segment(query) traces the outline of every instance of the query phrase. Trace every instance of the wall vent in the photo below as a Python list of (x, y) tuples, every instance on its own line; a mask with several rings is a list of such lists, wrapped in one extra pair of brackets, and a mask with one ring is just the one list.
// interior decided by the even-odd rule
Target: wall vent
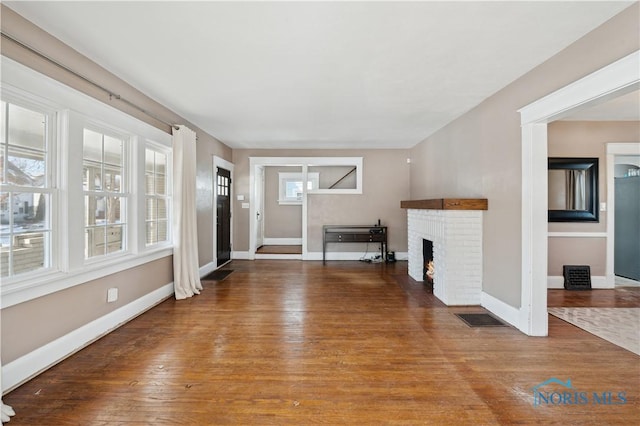
[(568, 290), (591, 290), (591, 283), (590, 266), (586, 265), (563, 265), (564, 288)]

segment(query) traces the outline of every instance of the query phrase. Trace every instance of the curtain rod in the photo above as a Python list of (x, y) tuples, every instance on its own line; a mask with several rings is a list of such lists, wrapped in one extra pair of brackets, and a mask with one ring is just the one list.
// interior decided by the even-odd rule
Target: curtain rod
[(1, 30), (0, 31), (1, 36), (15, 43), (25, 49), (31, 52), (71, 74), (92, 85), (108, 94), (110, 99), (114, 98), (143, 113), (149, 117), (174, 129), (177, 130), (179, 129), (178, 125), (169, 123), (135, 104), (96, 82), (81, 74), (32, 47), (18, 40), (12, 36)]

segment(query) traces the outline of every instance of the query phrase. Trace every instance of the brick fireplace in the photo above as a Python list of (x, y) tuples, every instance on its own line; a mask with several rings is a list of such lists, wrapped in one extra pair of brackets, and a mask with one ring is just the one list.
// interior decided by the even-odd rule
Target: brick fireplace
[(402, 201), (401, 206), (408, 209), (408, 274), (417, 281), (424, 281), (424, 271), (423, 240), (431, 241), (433, 248), (433, 260), (435, 267), (433, 278), (433, 294), (447, 305), (480, 305), (482, 288), (482, 211), (487, 209), (487, 201), (483, 199), (439, 199), (437, 200), (422, 200)]

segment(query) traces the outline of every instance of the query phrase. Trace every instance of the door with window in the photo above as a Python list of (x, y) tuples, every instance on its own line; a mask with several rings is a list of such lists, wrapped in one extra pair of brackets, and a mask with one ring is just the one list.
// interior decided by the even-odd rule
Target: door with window
[(220, 266), (229, 261), (231, 257), (231, 175), (229, 170), (217, 166), (216, 181), (216, 234), (217, 238), (216, 251), (217, 266)]

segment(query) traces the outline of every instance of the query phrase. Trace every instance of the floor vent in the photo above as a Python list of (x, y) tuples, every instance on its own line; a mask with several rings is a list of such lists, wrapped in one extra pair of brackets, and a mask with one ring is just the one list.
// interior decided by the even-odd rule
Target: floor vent
[(503, 326), (507, 326), (507, 325), (493, 316), (489, 314), (485, 313), (462, 313), (460, 314), (454, 314), (457, 316), (470, 327), (488, 327)]
[(564, 288), (568, 290), (591, 290), (591, 281), (590, 266), (586, 265), (563, 265)]

